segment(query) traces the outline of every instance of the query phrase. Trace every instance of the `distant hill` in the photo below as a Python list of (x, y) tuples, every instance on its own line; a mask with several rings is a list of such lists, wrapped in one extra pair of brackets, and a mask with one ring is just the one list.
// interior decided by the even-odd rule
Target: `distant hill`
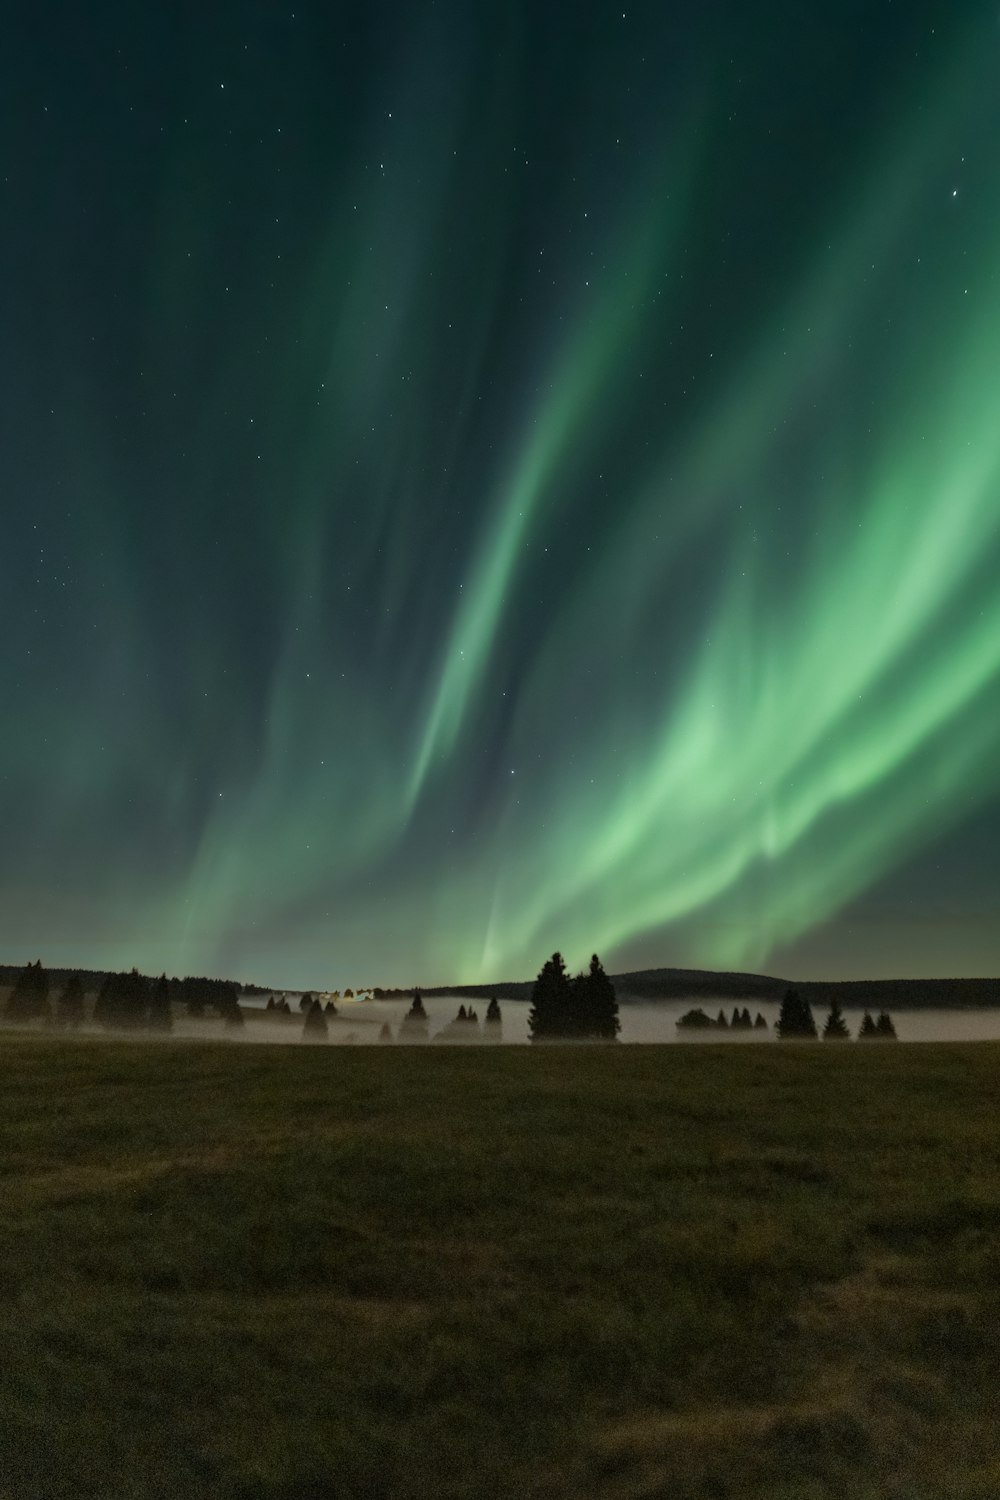
[[(796, 988), (813, 1006), (826, 1007), (836, 998), (842, 1007), (875, 1009), (978, 1008), (1000, 1007), (1000, 978), (946, 978), (833, 981), (802, 981), (749, 973), (664, 968), (613, 974), (612, 978), (620, 999), (636, 998), (646, 1001), (698, 999), (780, 1001), (788, 988)], [(495, 985), (456, 986), (427, 989), (422, 993), (529, 1000), (533, 982), (506, 982)]]
[[(826, 1007), (836, 998), (842, 1007), (859, 1009), (1000, 1008), (1000, 978), (942, 978), (833, 981), (790, 980), (774, 976), (704, 970), (661, 968), (611, 975), (621, 1000), (638, 999), (645, 1001), (712, 1000), (780, 1001), (788, 988), (796, 988), (813, 1006)], [(378, 997), (408, 999), (417, 987), (424, 996), (453, 996), (487, 1000), (493, 996), (506, 1001), (529, 1001), (534, 980), (472, 985), (423, 986), (375, 990)], [(62, 987), (72, 973), (79, 973), (87, 990), (98, 990), (105, 977), (105, 972), (57, 968), (47, 970), (52, 987)], [(22, 965), (0, 965), (0, 986), (13, 985), (21, 971)], [(236, 983), (243, 992), (271, 993), (268, 989)]]

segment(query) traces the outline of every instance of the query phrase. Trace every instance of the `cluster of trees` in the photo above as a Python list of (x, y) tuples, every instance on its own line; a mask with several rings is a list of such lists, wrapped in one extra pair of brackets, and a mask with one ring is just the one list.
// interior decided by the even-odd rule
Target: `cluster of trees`
[(53, 1003), (50, 998), (51, 985), (48, 973), (39, 960), (28, 964), (18, 976), (6, 1006), (6, 1018), (16, 1022), (39, 1020), (62, 1028), (77, 1029), (85, 1020), (85, 1003), (82, 979), (79, 974), (71, 974)]
[[(818, 1031), (811, 1007), (798, 991), (789, 989), (784, 996), (776, 1029), (780, 1039), (817, 1039)], [(898, 1036), (888, 1011), (882, 1010), (876, 1022), (866, 1010), (858, 1034), (858, 1040), (896, 1040)], [(824, 1041), (850, 1040), (851, 1034), (838, 1001), (833, 999), (822, 1033)]]
[[(490, 1000), (481, 1028), (478, 1014), (473, 1007), (460, 1004), (457, 1015), (432, 1039), (436, 1042), (457, 1043), (479, 1042), (498, 1042), (502, 1040), (502, 1014), (497, 1000), (495, 996)], [(389, 1022), (383, 1023), (379, 1033), (379, 1042), (423, 1043), (430, 1040), (430, 1021), (420, 991), (415, 991), (409, 1008), (400, 1025), (395, 1039)]]
[(864, 1012), (858, 1035), (858, 1040), (897, 1040), (897, 1035), (894, 1024), (889, 1013), (883, 1009), (875, 1021), (868, 1011)]
[(171, 1002), (185, 1006), (190, 1017), (199, 1018), (212, 1009), (223, 1019), (234, 1024), (234, 1013), (238, 1008), (238, 988), (234, 982), (203, 977), (188, 976), (183, 979), (174, 978), (166, 981)]
[[(128, 972), (105, 974), (101, 983), (93, 1009), (92, 1021), (109, 1029), (139, 1029), (163, 1032), (172, 1030), (174, 1005), (185, 1004), (190, 1015), (201, 1016), (211, 1007), (230, 1027), (244, 1024), (235, 983), (205, 978), (168, 979), (165, 974), (156, 979), (141, 974), (134, 968)], [(84, 987), (80, 974), (71, 974), (52, 1004), (49, 977), (39, 961), (29, 963), (19, 975), (7, 1003), (6, 1017), (15, 1021), (38, 1020), (64, 1028), (78, 1028), (86, 1020)]]
[(543, 966), (534, 984), (529, 1015), (529, 1033), (532, 1042), (553, 1040), (616, 1041), (620, 1026), (615, 989), (596, 955), (592, 957), (588, 973), (569, 978), (562, 955), (556, 952)]
[(730, 1021), (721, 1008), (715, 1020), (711, 1019), (701, 1008), (689, 1010), (675, 1023), (678, 1030), (731, 1030), (738, 1031), (767, 1030), (767, 1021), (759, 1011), (753, 1020), (748, 1008), (735, 1007)]

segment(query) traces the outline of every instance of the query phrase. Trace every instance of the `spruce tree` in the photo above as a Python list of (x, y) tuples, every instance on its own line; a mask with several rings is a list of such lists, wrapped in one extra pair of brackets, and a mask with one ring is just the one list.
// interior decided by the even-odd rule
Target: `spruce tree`
[(863, 1016), (858, 1035), (858, 1040), (869, 1040), (874, 1039), (877, 1034), (876, 1027), (871, 1014), (866, 1010)]
[(72, 974), (56, 1002), (56, 1022), (58, 1026), (76, 1029), (83, 1024), (85, 1013), (84, 990), (80, 974)]
[(49, 982), (47, 974), (39, 961), (27, 965), (18, 978), (7, 1003), (6, 1014), (11, 1021), (41, 1020), (47, 1021), (51, 1019), (49, 1000)]
[(150, 1029), (162, 1032), (170, 1032), (173, 1022), (171, 1000), (171, 987), (166, 977), (163, 973), (153, 986), (149, 996), (148, 1013), (148, 1022)]
[(494, 996), (489, 1003), (484, 1022), (484, 1036), (487, 1041), (498, 1042), (502, 1040), (502, 1018), (500, 1008), (497, 1000)]
[(833, 999), (823, 1032), (823, 1040), (850, 1040), (850, 1034), (839, 1003)]
[(328, 1034), (328, 1026), (321, 1003), (314, 999), (305, 1015), (302, 1035), (304, 1041), (326, 1041)]
[(423, 1004), (420, 992), (415, 991), (411, 1006), (400, 1025), (398, 1037), (399, 1041), (410, 1042), (427, 1042), (429, 1035), (429, 1020)]
[(572, 991), (561, 954), (556, 952), (543, 966), (534, 984), (528, 1021), (529, 1035), (532, 1042), (565, 1038), (572, 1033)]
[(762, 1013), (758, 1012), (754, 1021), (753, 1026), (753, 1030), (768, 1030), (768, 1024)]
[(806, 1000), (795, 989), (789, 989), (784, 996), (776, 1028), (778, 1034), (781, 1039), (817, 1039), (817, 1031), (811, 1008)]
[(148, 984), (143, 976), (134, 969), (127, 973), (111, 973), (106, 975), (99, 992), (94, 1012), (95, 1021), (108, 1028), (132, 1029), (144, 1026), (147, 1019), (148, 997)]
[(620, 1026), (616, 992), (596, 953), (592, 957), (588, 974), (580, 977), (573, 984), (577, 1005), (575, 1018), (576, 1035), (587, 1040), (616, 1041)]
[(875, 1035), (881, 1040), (898, 1040), (894, 1024), (887, 1010), (882, 1010), (875, 1024)]

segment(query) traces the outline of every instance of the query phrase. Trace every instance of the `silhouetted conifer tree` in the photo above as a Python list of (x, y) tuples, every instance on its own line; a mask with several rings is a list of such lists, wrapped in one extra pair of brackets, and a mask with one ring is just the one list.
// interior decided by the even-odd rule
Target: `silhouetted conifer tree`
[(331, 997), (327, 1002), (324, 1008), (325, 1014), (328, 1016), (336, 1016), (338, 1013), (337, 1008)]
[(850, 1032), (843, 1015), (842, 1009), (837, 1001), (833, 999), (823, 1032), (823, 1040), (850, 1040)]
[(859, 1040), (869, 1040), (874, 1039), (877, 1034), (875, 1024), (871, 1015), (868, 1011), (865, 1011), (863, 1017), (859, 1030), (858, 1037)]
[(882, 1010), (879, 1015), (874, 1028), (876, 1037), (883, 1040), (897, 1040), (897, 1033), (891, 1017), (887, 1011)]
[(310, 1041), (325, 1041), (328, 1036), (328, 1027), (321, 1003), (314, 999), (305, 1015), (303, 1029), (303, 1040)]
[(171, 1000), (171, 987), (164, 973), (156, 982), (149, 993), (148, 1010), (148, 1023), (151, 1029), (164, 1032), (171, 1031), (173, 1022)]
[(616, 1041), (620, 1026), (616, 992), (596, 953), (591, 960), (589, 972), (574, 981), (573, 990), (576, 1003), (574, 1019), (576, 1036), (586, 1040)]
[(107, 1028), (134, 1029), (143, 1027), (147, 1022), (148, 988), (146, 979), (135, 969), (127, 973), (113, 973), (106, 975), (99, 992), (94, 1012), (95, 1021)]
[(306, 992), (301, 995), (298, 1006), (300, 1012), (304, 1015), (310, 1010), (313, 1004), (314, 997), (310, 992)]
[(768, 1030), (768, 1024), (762, 1013), (758, 1012), (753, 1023), (755, 1030)]
[(817, 1030), (811, 1008), (806, 1000), (795, 989), (789, 989), (784, 996), (776, 1029), (780, 1039), (817, 1039)]
[(58, 1026), (76, 1029), (82, 1025), (85, 1017), (84, 991), (81, 976), (73, 973), (56, 1002), (56, 1022)]
[(393, 1043), (393, 1038), (392, 1031), (388, 1022), (384, 1022), (379, 1033), (379, 1043)]
[(497, 1000), (495, 996), (490, 1000), (487, 1010), (484, 1023), (484, 1036), (486, 1040), (497, 1042), (502, 1039), (502, 1018), (500, 1008)]
[(13, 1021), (42, 1020), (47, 1021), (51, 1019), (49, 999), (49, 982), (47, 972), (42, 968), (41, 960), (28, 964), (19, 976), (7, 1003), (6, 1012), (8, 1019)]
[(728, 1022), (724, 1012), (721, 1008), (717, 1016), (715, 1024), (717, 1029), (728, 1029)]
[(427, 1042), (429, 1034), (429, 1023), (420, 992), (415, 991), (411, 1006), (400, 1025), (398, 1040), (408, 1042)]
[(557, 952), (543, 965), (533, 987), (528, 1026), (531, 1041), (562, 1039), (573, 1034), (572, 991), (562, 955)]

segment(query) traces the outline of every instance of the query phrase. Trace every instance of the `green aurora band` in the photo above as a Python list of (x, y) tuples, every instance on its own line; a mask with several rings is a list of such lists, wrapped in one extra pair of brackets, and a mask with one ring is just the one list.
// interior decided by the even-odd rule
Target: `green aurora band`
[[(193, 334), (211, 293), (211, 175), (197, 141), (168, 174), (145, 339), (167, 387), (183, 390), (188, 492), (174, 515), (179, 558), (197, 554), (196, 515), (229, 537), (249, 616), (266, 595), (279, 621), (266, 652), (243, 651), (238, 617), (222, 629), (198, 590), (173, 642), (192, 672), (183, 691), (185, 743), (219, 742), (212, 770), (151, 713), (154, 730), (143, 743), (106, 733), (98, 700), (69, 750), (48, 746), (38, 764), (56, 791), (39, 832), (35, 893), (80, 802), (105, 810), (140, 759), (163, 819), (194, 830), (157, 872), (138, 875), (129, 856), (110, 857), (92, 886), (92, 938), (85, 954), (67, 916), (79, 896), (53, 894), (46, 910), (65, 935), (45, 957), (316, 984), (483, 980), (529, 975), (551, 953), (764, 968), (996, 796), (1000, 734), (1000, 435), (996, 380), (1000, 327), (1000, 190), (969, 208), (951, 186), (965, 147), (993, 116), (993, 56), (965, 46), (930, 98), (911, 99), (780, 280), (749, 300), (729, 341), (705, 345), (662, 399), (649, 393), (699, 278), (683, 248), (698, 231), (698, 180), (710, 167), (711, 108), (703, 95), (676, 102), (651, 172), (623, 183), (613, 214), (579, 213), (579, 237), (533, 308), (535, 335), (496, 332), (517, 248), (511, 241), (517, 190), (506, 164), (517, 129), (517, 37), (501, 65), (443, 88), (422, 132), (397, 132), (380, 100), (362, 149), (331, 185), (330, 235), (300, 260), (298, 309), (278, 300), (245, 330), (237, 313), (210, 366)], [(137, 682), (159, 650), (134, 564), (127, 505), (94, 432), (108, 424), (84, 382), (66, 374), (80, 494), (95, 496), (108, 631), (117, 622), (122, 681)], [(460, 144), (499, 188), (475, 216), (463, 215)], [(418, 59), (384, 85), (397, 117), (427, 107)], [(26, 899), (9, 909), (7, 941), (48, 931)], [(448, 279), (440, 243), (476, 273)]]

